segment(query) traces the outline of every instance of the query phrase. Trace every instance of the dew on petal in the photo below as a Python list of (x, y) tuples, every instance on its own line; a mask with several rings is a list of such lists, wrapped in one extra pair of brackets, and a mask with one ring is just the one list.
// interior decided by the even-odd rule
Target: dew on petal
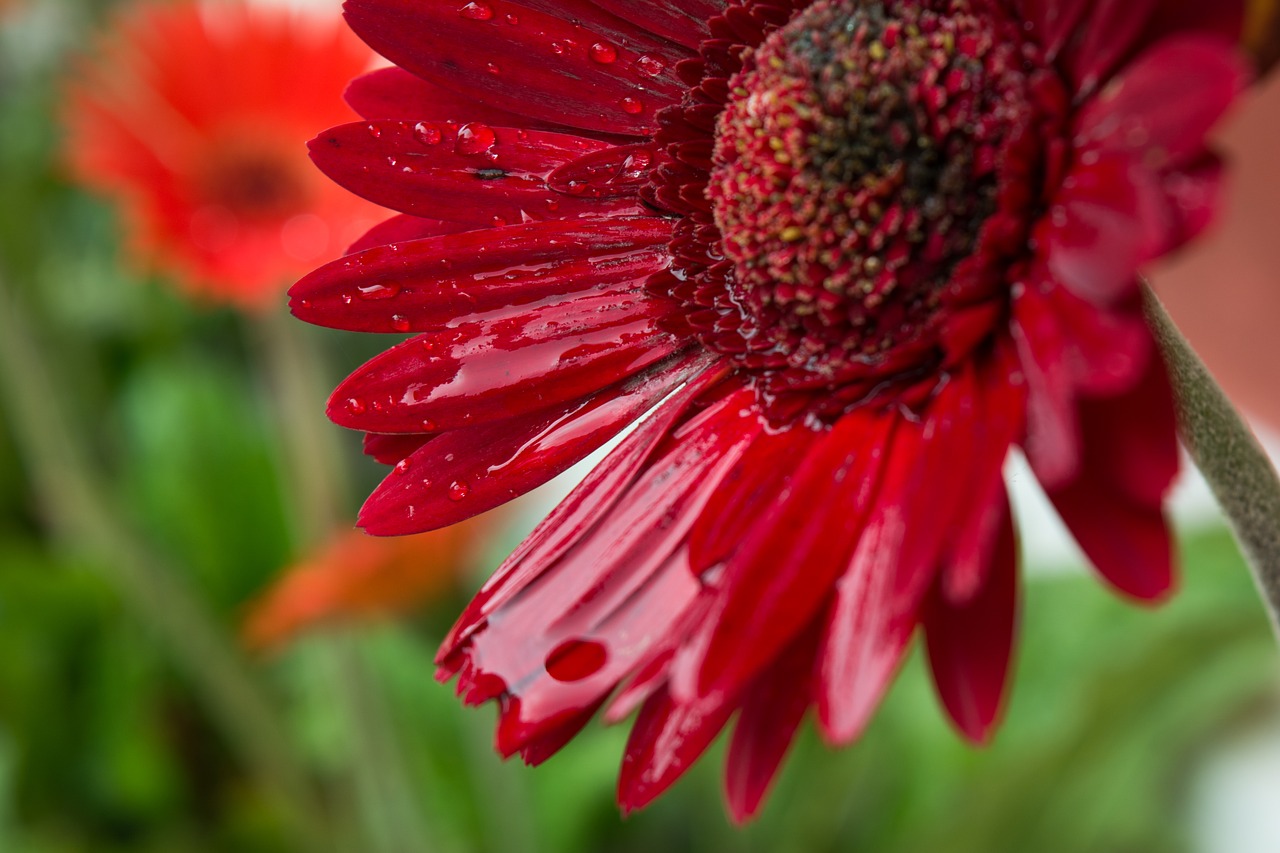
[(442, 134), (439, 128), (433, 126), (425, 122), (418, 122), (413, 129), (413, 136), (420, 142), (425, 145), (433, 146), (439, 144), (442, 139)]
[(367, 130), (371, 137), (378, 140), (382, 134), (382, 130), (380, 126), (373, 123), (367, 124)]
[(640, 99), (628, 96), (621, 99), (620, 104), (625, 113), (636, 115), (644, 111), (644, 106)]
[(496, 136), (492, 128), (484, 124), (478, 123), (468, 123), (459, 128), (455, 145), (455, 152), (464, 155), (473, 155), (485, 153), (493, 148), (496, 143)]
[(665, 68), (664, 64), (660, 59), (647, 55), (642, 55), (637, 59), (636, 64), (643, 73), (650, 76), (656, 76), (662, 73)]
[(463, 481), (455, 481), (448, 487), (448, 496), (451, 501), (460, 501), (466, 498), (470, 491), (469, 486)]
[(589, 56), (592, 61), (601, 64), (610, 64), (616, 61), (618, 56), (617, 49), (611, 44), (607, 42), (596, 42), (589, 49)]
[(399, 314), (394, 314), (391, 319), (391, 324), (393, 329), (398, 332), (408, 332), (411, 328), (410, 320), (406, 317)]
[(393, 298), (398, 295), (401, 289), (399, 284), (375, 284), (358, 287), (358, 294), (362, 300), (375, 301)]
[(493, 15), (493, 9), (486, 3), (472, 1), (459, 9), (459, 13), (462, 17), (482, 21), (486, 21), (492, 19)]
[(395, 474), (402, 476), (408, 472), (412, 464), (410, 459), (407, 457), (397, 462), (393, 469)]
[(359, 398), (355, 397), (350, 397), (345, 402), (344, 407), (347, 412), (352, 415), (359, 415), (364, 414), (367, 410), (367, 404)]
[(562, 682), (578, 681), (589, 677), (599, 671), (606, 664), (608, 655), (605, 647), (602, 643), (593, 640), (571, 639), (561, 643), (547, 655), (545, 667), (551, 677)]

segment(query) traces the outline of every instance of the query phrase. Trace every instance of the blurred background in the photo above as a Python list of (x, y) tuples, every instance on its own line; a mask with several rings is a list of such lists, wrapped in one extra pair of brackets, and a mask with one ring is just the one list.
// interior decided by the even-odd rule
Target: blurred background
[[(333, 191), (309, 169), (301, 144), (344, 115), (341, 83), (372, 60), (337, 27), (337, 8), (319, 1), (290, 11), (66, 0), (0, 0), (0, 852), (87, 851), (285, 851), (574, 853), (578, 851), (1165, 851), (1249, 853), (1280, 850), (1280, 695), (1275, 644), (1239, 554), (1193, 476), (1179, 491), (1185, 588), (1169, 605), (1146, 611), (1117, 600), (1092, 579), (1028, 487), (1020, 502), (1028, 576), (1017, 677), (1005, 724), (990, 749), (967, 748), (942, 719), (918, 659), (909, 663), (869, 732), (856, 747), (833, 753), (805, 732), (759, 820), (734, 830), (720, 808), (718, 750), (648, 811), (620, 820), (611, 797), (626, 728), (592, 725), (549, 763), (533, 771), (492, 753), (490, 709), (466, 710), (433, 677), (433, 649), (472, 591), (568, 485), (559, 482), (502, 513), (438, 535), (375, 541), (352, 532), (356, 508), (385, 471), (322, 415), (326, 391), (386, 342), (309, 327), (287, 318), (282, 293), (294, 277), (338, 253), (380, 213)], [(1155, 285), (1202, 354), (1265, 437), (1280, 429), (1274, 326), (1280, 319), (1274, 142), (1280, 129), (1280, 86), (1255, 92), (1220, 133), (1237, 166), (1228, 213), (1209, 241), (1154, 272)]]

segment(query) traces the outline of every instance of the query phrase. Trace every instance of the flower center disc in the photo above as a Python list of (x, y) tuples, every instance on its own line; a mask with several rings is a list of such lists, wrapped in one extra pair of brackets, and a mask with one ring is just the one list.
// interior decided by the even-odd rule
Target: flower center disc
[(995, 5), (958, 0), (819, 0), (763, 42), (731, 83), (732, 94), (719, 122), (709, 194), (726, 255), (734, 263), (733, 298), (744, 314), (743, 337), (765, 336), (786, 359), (785, 385), (840, 385), (852, 380), (919, 368), (933, 356), (939, 317), (956, 268), (979, 249), (982, 226), (998, 207), (1000, 153), (1027, 123), (1027, 63), (1019, 29)]

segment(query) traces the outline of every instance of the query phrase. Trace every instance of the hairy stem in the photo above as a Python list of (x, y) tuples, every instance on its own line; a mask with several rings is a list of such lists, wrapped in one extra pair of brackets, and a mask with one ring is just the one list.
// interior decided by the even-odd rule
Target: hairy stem
[(1233, 530), (1263, 598), (1274, 629), (1280, 637), (1280, 479), (1263, 448), (1180, 332), (1149, 287), (1144, 288), (1145, 312), (1168, 367), (1177, 405), (1181, 438), (1208, 483)]

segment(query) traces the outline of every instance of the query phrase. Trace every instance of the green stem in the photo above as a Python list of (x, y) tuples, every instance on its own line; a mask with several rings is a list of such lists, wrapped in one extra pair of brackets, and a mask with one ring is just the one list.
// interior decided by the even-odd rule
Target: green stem
[[(284, 313), (274, 312), (261, 317), (256, 331), (256, 341), (278, 415), (285, 468), (291, 485), (291, 501), (297, 501), (296, 531), (309, 547), (322, 542), (341, 525), (351, 523), (341, 508), (350, 490), (337, 430), (324, 417), (323, 399), (326, 388), (320, 356), (307, 333), (313, 331)], [(429, 849), (427, 828), (413, 796), (414, 789), (396, 741), (395, 729), (384, 706), (376, 679), (371, 676), (355, 638), (338, 634), (328, 638), (326, 651), (331, 659), (340, 710), (352, 739), (349, 755), (362, 825), (371, 849), (385, 853), (405, 853)]]
[(57, 390), (68, 388), (50, 370), (51, 360), (38, 346), (24, 308), (0, 276), (0, 382), (15, 435), (45, 515), (55, 533), (95, 554), (94, 564), (159, 640), (158, 645), (188, 680), (230, 743), (268, 791), (273, 791), (309, 850), (327, 850), (323, 814), (309, 780), (289, 747), (290, 740), (267, 695), (242, 655), (179, 572), (158, 557), (115, 513), (112, 498), (60, 401)]
[(1263, 448), (1173, 322), (1149, 287), (1144, 289), (1146, 315), (1167, 363), (1178, 409), (1181, 436), (1191, 456), (1208, 483), (1235, 534), (1243, 554), (1252, 571), (1274, 629), (1280, 637), (1280, 478)]

